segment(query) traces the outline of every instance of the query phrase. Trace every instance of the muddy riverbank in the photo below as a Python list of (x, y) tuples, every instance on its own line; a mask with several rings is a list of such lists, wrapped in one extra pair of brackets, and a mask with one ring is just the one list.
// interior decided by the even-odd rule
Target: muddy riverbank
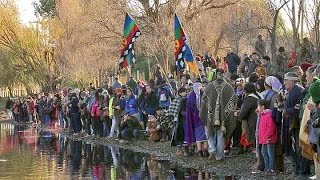
[(158, 142), (154, 143), (146, 141), (139, 140), (131, 141), (127, 141), (123, 142), (113, 138), (109, 139), (105, 138), (101, 139), (96, 139), (91, 137), (75, 136), (69, 135), (65, 132), (61, 132), (63, 136), (67, 136), (74, 140), (83, 141), (87, 143), (94, 144), (112, 145), (121, 148), (131, 150), (135, 152), (139, 152), (149, 154), (156, 157), (160, 160), (169, 160), (172, 164), (172, 166), (178, 165), (178, 166), (186, 168), (191, 168), (206, 172), (213, 174), (236, 177), (236, 179), (290, 179), (292, 172), (292, 163), (286, 158), (285, 162), (286, 172), (281, 173), (274, 176), (264, 173), (256, 174), (252, 174), (252, 168), (256, 162), (254, 153), (249, 153), (237, 155), (237, 149), (233, 149), (230, 154), (226, 157), (224, 161), (220, 162), (215, 161), (208, 158), (198, 157), (196, 156), (186, 157), (182, 155), (176, 155), (176, 148), (170, 146), (170, 142)]

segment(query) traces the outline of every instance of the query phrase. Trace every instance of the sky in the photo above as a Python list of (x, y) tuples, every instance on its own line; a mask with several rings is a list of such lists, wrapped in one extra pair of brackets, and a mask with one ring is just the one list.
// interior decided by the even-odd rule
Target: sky
[(32, 3), (37, 0), (15, 0), (18, 6), (20, 14), (20, 19), (23, 24), (30, 24), (28, 23), (36, 20), (36, 16), (34, 14), (34, 9)]

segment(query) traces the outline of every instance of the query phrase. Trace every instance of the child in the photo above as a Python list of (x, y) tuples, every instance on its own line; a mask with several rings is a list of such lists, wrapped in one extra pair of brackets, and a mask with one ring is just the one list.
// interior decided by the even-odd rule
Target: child
[(271, 174), (275, 174), (275, 145), (277, 141), (277, 130), (275, 121), (272, 118), (272, 112), (269, 108), (268, 105), (269, 104), (267, 100), (261, 99), (258, 102), (257, 112), (261, 113), (260, 114), (260, 119), (258, 131), (258, 141), (262, 146), (262, 153), (264, 160), (265, 166), (265, 170), (271, 173)]
[(160, 123), (159, 123), (155, 117), (156, 116), (150, 115), (148, 117), (148, 121), (146, 129), (147, 135), (149, 135), (149, 141), (154, 142), (160, 141), (161, 137)]

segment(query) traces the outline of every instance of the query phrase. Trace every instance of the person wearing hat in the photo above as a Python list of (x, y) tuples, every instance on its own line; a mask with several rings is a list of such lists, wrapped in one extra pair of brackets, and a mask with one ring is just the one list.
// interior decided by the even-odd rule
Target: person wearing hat
[(302, 101), (303, 97), (304, 88), (298, 84), (300, 80), (297, 74), (292, 72), (287, 72), (284, 77), (284, 83), (285, 87), (288, 92), (286, 97), (283, 115), (282, 134), (283, 146), (284, 154), (292, 156), (295, 164), (294, 169), (293, 178), (300, 176), (305, 176), (310, 174), (310, 165), (309, 161), (302, 156), (301, 152), (301, 148), (299, 145), (299, 133), (300, 129), (299, 110), (300, 102)]
[[(309, 89), (309, 94), (314, 104), (313, 106), (308, 106), (308, 108), (312, 109), (312, 113), (310, 120), (312, 127), (315, 128), (319, 129), (320, 127), (320, 95), (319, 91), (320, 87), (320, 79), (318, 78), (314, 78), (314, 80)], [(310, 177), (310, 179), (318, 179), (320, 176), (320, 167), (319, 156), (320, 142), (319, 133), (318, 131), (316, 138), (317, 136), (317, 141), (315, 142), (316, 148), (313, 148), (315, 153), (313, 159), (314, 159), (315, 167), (315, 172), (316, 174), (314, 178)]]

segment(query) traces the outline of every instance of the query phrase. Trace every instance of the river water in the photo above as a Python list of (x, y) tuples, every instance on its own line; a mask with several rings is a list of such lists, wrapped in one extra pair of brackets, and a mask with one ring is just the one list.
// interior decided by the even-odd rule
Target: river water
[(87, 144), (81, 141), (73, 141), (66, 137), (48, 132), (41, 132), (29, 125), (16, 125), (8, 123), (0, 123), (0, 179), (80, 179), (109, 179), (113, 180), (142, 179), (160, 180), (201, 179), (235, 179), (231, 177), (217, 176), (192, 169), (185, 169), (172, 164), (168, 161), (162, 161), (149, 155), (134, 152), (124, 149), (120, 149), (111, 145), (107, 146)]

